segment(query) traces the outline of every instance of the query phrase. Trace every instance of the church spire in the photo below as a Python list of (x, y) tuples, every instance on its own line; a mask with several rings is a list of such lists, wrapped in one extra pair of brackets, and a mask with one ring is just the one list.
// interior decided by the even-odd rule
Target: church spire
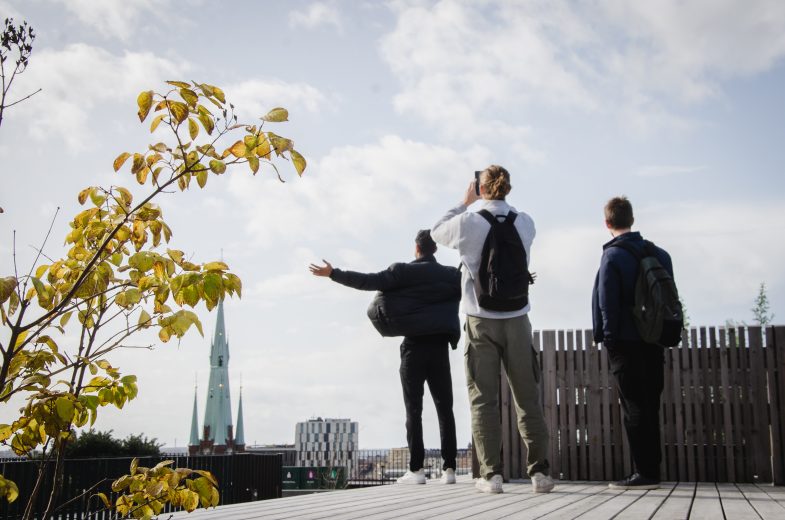
[(197, 388), (195, 384), (194, 402), (193, 409), (191, 427), (189, 442), (189, 447), (198, 447), (200, 443), (199, 439), (198, 424), (197, 399)]
[(224, 319), (223, 300), (218, 305), (215, 331), (210, 353), (210, 371), (207, 400), (205, 413), (203, 439), (211, 442), (216, 449), (215, 452), (221, 452), (233, 445), (231, 403), (228, 366), (229, 362), (229, 345), (227, 339)]
[(243, 411), (242, 400), (242, 385), (240, 389), (238, 409), (237, 420), (237, 425), (235, 437), (235, 446), (245, 446), (244, 433)]

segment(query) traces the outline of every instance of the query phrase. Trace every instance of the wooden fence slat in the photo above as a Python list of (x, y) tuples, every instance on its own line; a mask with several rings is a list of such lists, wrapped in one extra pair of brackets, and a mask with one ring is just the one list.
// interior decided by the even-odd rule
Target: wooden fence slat
[(566, 335), (565, 353), (566, 357), (566, 375), (565, 400), (564, 404), (567, 410), (567, 428), (566, 441), (569, 465), (569, 480), (578, 480), (578, 459), (577, 444), (576, 421), (576, 396), (575, 375), (576, 365), (575, 361), (576, 353), (573, 331), (568, 331)]
[(772, 429), (773, 473), (774, 484), (785, 485), (785, 327), (769, 327), (768, 332), (771, 336), (771, 342), (767, 339), (767, 345), (771, 345), (770, 359), (773, 358), (769, 375), (769, 402), (772, 407), (772, 417), (776, 416), (780, 427)]
[(600, 352), (598, 346), (591, 340), (591, 331), (586, 331), (586, 342), (588, 371), (587, 376), (588, 433), (587, 440), (589, 455), (589, 479), (594, 481), (606, 479), (603, 467), (602, 420), (601, 411), (602, 393), (600, 369)]
[(748, 482), (753, 478), (755, 461), (752, 444), (753, 428), (752, 407), (750, 387), (751, 386), (749, 374), (750, 354), (748, 346), (746, 331), (741, 327), (737, 327), (737, 334), (739, 361), (739, 402), (741, 409), (743, 432), (740, 446), (744, 463), (742, 477), (743, 481)]
[(751, 440), (754, 448), (751, 453), (754, 465), (753, 476), (754, 481), (771, 482), (771, 449), (769, 425), (769, 407), (766, 389), (766, 374), (764, 362), (764, 354), (762, 340), (762, 331), (760, 327), (748, 327), (750, 361), (749, 366), (750, 373), (749, 382), (750, 395), (751, 399), (750, 405), (752, 413), (752, 426), (753, 430)]
[(609, 377), (607, 349), (603, 345), (600, 351), (599, 362), (601, 375), (602, 393), (601, 407), (602, 417), (602, 439), (604, 463), (604, 479), (609, 480), (616, 478), (622, 478), (615, 471), (613, 463), (613, 441), (611, 425), (612, 424), (611, 403), (611, 393)]
[(721, 365), (722, 394), (723, 400), (723, 421), (724, 443), (727, 466), (727, 473), (723, 482), (736, 482), (735, 444), (735, 439), (733, 425), (734, 419), (736, 412), (735, 407), (734, 390), (731, 385), (732, 353), (730, 346), (730, 336), (725, 329), (720, 329), (719, 336), (721, 355), (720, 361)]
[(556, 364), (555, 331), (548, 330), (542, 332), (541, 336), (542, 344), (541, 348), (543, 364), (543, 370), (544, 408), (546, 421), (549, 427), (551, 441), (550, 446), (550, 456), (549, 460), (551, 467), (551, 474), (555, 477), (559, 477), (561, 470), (560, 461), (558, 455), (558, 443), (557, 439), (558, 429), (557, 416), (558, 418), (558, 412), (556, 400), (557, 396), (556, 383)]
[(734, 424), (733, 451), (735, 474), (730, 478), (729, 482), (739, 482), (743, 480), (744, 476), (744, 456), (742, 444), (744, 436), (742, 409), (740, 402), (739, 392), (741, 383), (739, 365), (739, 348), (737, 335), (735, 329), (729, 328), (727, 331), (727, 341), (729, 357), (729, 368), (730, 384), (729, 389), (731, 397), (732, 409), (732, 424)]
[(562, 474), (565, 479), (569, 472), (569, 461), (567, 445), (568, 432), (567, 415), (567, 406), (564, 404), (568, 402), (566, 387), (566, 364), (567, 354), (565, 348), (565, 331), (561, 330), (557, 332), (557, 374), (558, 396), (559, 446), (559, 455)]
[(704, 472), (702, 480), (706, 480), (710, 482), (716, 482), (717, 462), (717, 435), (715, 413), (715, 401), (712, 396), (712, 392), (716, 389), (715, 373), (712, 369), (712, 360), (713, 348), (708, 339), (708, 333), (706, 327), (700, 327), (699, 332), (701, 351), (700, 355), (702, 387), (701, 405), (703, 421), (703, 437), (705, 446), (703, 451), (705, 462), (702, 466)]
[(663, 456), (663, 462), (661, 470), (661, 480), (666, 481), (678, 481), (676, 468), (677, 460), (675, 441), (675, 418), (673, 406), (672, 385), (670, 379), (672, 371), (672, 361), (673, 349), (667, 349), (664, 353), (664, 360), (665, 364), (664, 369), (666, 375), (661, 407), (662, 444), (664, 445)]
[(684, 346), (679, 346), (671, 349), (672, 355), (672, 387), (673, 391), (672, 395), (676, 434), (676, 453), (677, 473), (674, 480), (681, 481), (687, 481), (686, 456), (684, 430), (683, 395), (681, 376), (682, 371), (681, 368), (681, 350)]
[(682, 366), (681, 368), (683, 399), (684, 399), (683, 411), (684, 417), (685, 442), (684, 451), (686, 456), (687, 474), (687, 479), (692, 482), (696, 481), (695, 435), (695, 428), (693, 398), (694, 394), (693, 381), (694, 380), (690, 354), (693, 350), (693, 346), (687, 342), (692, 338), (685, 331), (683, 335), (683, 341), (680, 349)]
[(581, 480), (587, 480), (589, 477), (589, 458), (587, 446), (588, 433), (586, 412), (588, 391), (585, 366), (588, 361), (586, 357), (588, 354), (588, 347), (591, 343), (589, 336), (580, 330), (576, 330), (576, 388), (578, 392), (577, 417), (577, 421), (579, 432), (577, 442), (577, 446), (579, 457), (579, 472), (577, 478)]
[(708, 387), (708, 383), (701, 358), (705, 350), (705, 343), (698, 343), (698, 329), (691, 328), (691, 353), (693, 400), (693, 407), (696, 468), (695, 474), (698, 481), (705, 482), (707, 470), (707, 437), (704, 424), (704, 420), (706, 408), (709, 404), (705, 397), (704, 389)]

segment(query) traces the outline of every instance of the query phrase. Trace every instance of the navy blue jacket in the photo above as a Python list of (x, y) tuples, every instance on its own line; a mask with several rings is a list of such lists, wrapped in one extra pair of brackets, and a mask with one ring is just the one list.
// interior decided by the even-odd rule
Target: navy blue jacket
[[(634, 300), (634, 294), (638, 271), (638, 260), (628, 251), (620, 247), (612, 247), (620, 241), (632, 245), (643, 255), (644, 241), (639, 232), (629, 232), (618, 236), (603, 245), (603, 253), (600, 267), (595, 280), (592, 298), (593, 332), (595, 342), (611, 348), (619, 344), (642, 341), (634, 322), (632, 311)], [(662, 266), (673, 276), (672, 262), (668, 252), (654, 245), (655, 253)]]
[(408, 339), (427, 336), (429, 341), (436, 340), (435, 336), (441, 336), (455, 347), (460, 337), (460, 323), (458, 310), (461, 294), (461, 275), (457, 268), (440, 265), (432, 254), (407, 263), (394, 263), (386, 270), (376, 273), (363, 273), (333, 269), (330, 278), (334, 281), (356, 289), (379, 291), (368, 309), (368, 316), (382, 336), (404, 336)]

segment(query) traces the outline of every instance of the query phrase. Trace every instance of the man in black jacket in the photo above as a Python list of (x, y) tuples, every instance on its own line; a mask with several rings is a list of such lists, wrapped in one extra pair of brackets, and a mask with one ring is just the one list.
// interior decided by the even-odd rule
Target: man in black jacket
[[(655, 489), (659, 487), (661, 458), (659, 413), (660, 399), (664, 384), (664, 354), (661, 346), (644, 342), (637, 329), (632, 313), (639, 261), (627, 247), (631, 248), (640, 254), (644, 252), (645, 243), (639, 232), (630, 231), (634, 218), (631, 204), (626, 197), (615, 197), (605, 205), (605, 221), (613, 239), (604, 245), (600, 267), (595, 280), (592, 298), (594, 341), (606, 349), (621, 398), (625, 429), (634, 461), (635, 473), (626, 478), (609, 484), (612, 489)], [(672, 261), (667, 252), (651, 244), (652, 250), (662, 266), (673, 276)]]
[(408, 263), (396, 263), (380, 273), (361, 273), (337, 269), (325, 260), (325, 266), (310, 264), (310, 271), (317, 276), (328, 277), (334, 281), (355, 289), (380, 291), (369, 312), (375, 326), (385, 335), (404, 335), (400, 349), (401, 360), (400, 371), (406, 415), (407, 441), (410, 453), (410, 463), (408, 472), (397, 481), (402, 484), (425, 484), (422, 415), (424, 383), (427, 382), (435, 405), (439, 423), (443, 464), (442, 484), (455, 484), (456, 450), (457, 451), (449, 354), (449, 344), (456, 345), (460, 335), (458, 309), (461, 293), (459, 269), (438, 264), (434, 256), (437, 248), (428, 230), (420, 230), (415, 239), (415, 261)]

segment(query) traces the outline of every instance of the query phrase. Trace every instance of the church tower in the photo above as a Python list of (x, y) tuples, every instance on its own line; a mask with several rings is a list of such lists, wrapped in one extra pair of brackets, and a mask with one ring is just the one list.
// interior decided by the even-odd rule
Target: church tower
[(189, 445), (189, 454), (225, 454), (244, 451), (244, 435), (242, 421), (242, 396), (240, 396), (238, 415), (238, 430), (234, 432), (232, 420), (229, 372), (229, 346), (226, 334), (224, 318), (223, 301), (218, 303), (215, 332), (211, 347), (210, 360), (210, 375), (207, 389), (205, 413), (201, 436), (198, 432), (197, 403), (195, 397)]

